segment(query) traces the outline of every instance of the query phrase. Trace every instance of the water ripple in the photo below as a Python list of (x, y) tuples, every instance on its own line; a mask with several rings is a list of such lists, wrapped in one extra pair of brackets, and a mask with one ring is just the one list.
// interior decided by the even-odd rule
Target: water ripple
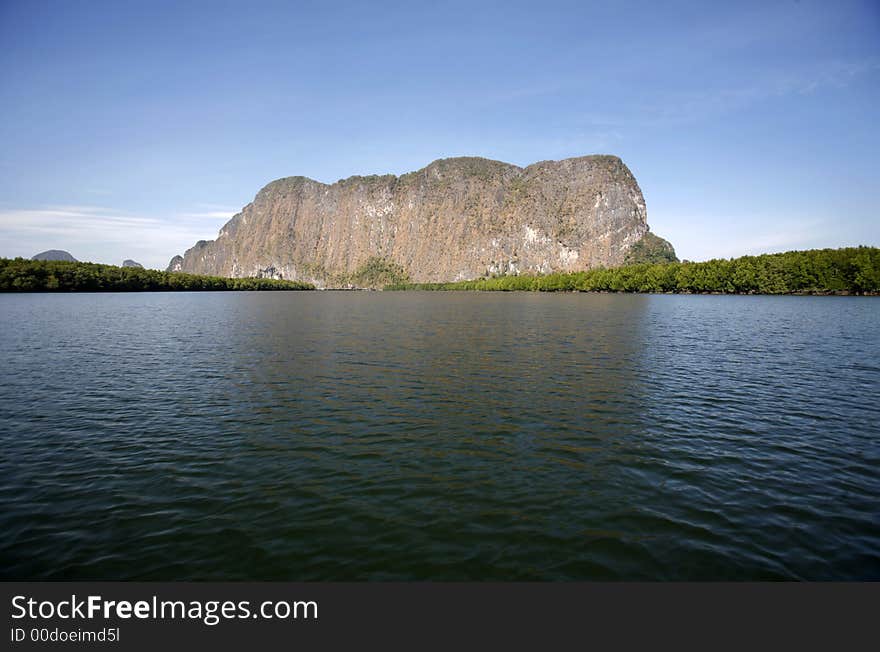
[(880, 579), (880, 365), (880, 302), (871, 298), (372, 293), (0, 295), (0, 502), (0, 574), (6, 579), (463, 579)]

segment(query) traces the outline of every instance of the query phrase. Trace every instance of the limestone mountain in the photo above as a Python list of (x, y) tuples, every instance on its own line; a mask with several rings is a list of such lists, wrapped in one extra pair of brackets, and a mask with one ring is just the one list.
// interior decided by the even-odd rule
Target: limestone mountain
[(122, 267), (131, 267), (143, 269), (143, 265), (131, 259), (127, 259), (122, 262)]
[(78, 262), (69, 252), (62, 250), (46, 250), (48, 251), (41, 252), (32, 256), (31, 260), (40, 261), (55, 261)]
[[(330, 185), (299, 176), (280, 179), (267, 184), (245, 208), (220, 229), (217, 240), (199, 242), (169, 263), (168, 270), (234, 277), (268, 277), (307, 281), (321, 287), (371, 287), (394, 281), (435, 282), (477, 278), (488, 275), (583, 270), (598, 266), (616, 266), (632, 260), (649, 230), (643, 194), (629, 169), (615, 156), (595, 155), (556, 161), (543, 161), (524, 167), (476, 157), (442, 159), (403, 176), (353, 176)], [(673, 252), (670, 244), (654, 236), (643, 250)]]

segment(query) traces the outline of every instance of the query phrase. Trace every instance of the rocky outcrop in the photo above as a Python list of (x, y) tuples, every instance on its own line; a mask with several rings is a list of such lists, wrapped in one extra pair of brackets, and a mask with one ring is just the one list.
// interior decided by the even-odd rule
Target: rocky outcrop
[(485, 275), (570, 271), (623, 264), (629, 251), (648, 233), (645, 203), (635, 177), (618, 157), (597, 155), (556, 161), (544, 161), (525, 167), (479, 158), (441, 159), (404, 176), (356, 176), (328, 185), (303, 177), (285, 177), (269, 184), (220, 230), (216, 240), (198, 242), (182, 256), (172, 258), (168, 270), (233, 277), (269, 277), (308, 281), (320, 287), (358, 286), (360, 278), (376, 278), (374, 270), (391, 270), (402, 281), (435, 282), (477, 278)]
[(131, 267), (143, 269), (143, 265), (135, 261), (130, 259), (125, 259), (122, 264), (122, 267)]
[(181, 272), (183, 268), (183, 264), (184, 260), (183, 257), (179, 255), (175, 255), (170, 261), (166, 271), (173, 272)]
[(648, 232), (642, 239), (630, 248), (624, 260), (624, 264), (652, 263), (650, 264), (678, 262), (673, 246), (666, 240)]
[(34, 255), (30, 260), (41, 261), (55, 261), (78, 262), (69, 252), (62, 250), (48, 250)]

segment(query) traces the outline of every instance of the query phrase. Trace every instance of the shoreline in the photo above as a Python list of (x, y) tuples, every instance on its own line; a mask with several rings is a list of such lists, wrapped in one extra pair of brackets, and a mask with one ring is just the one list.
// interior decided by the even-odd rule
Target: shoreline
[[(813, 292), (790, 292), (770, 293), (748, 292), (720, 292), (716, 291), (696, 292), (676, 292), (672, 291), (660, 292), (619, 291), (603, 290), (527, 290), (523, 289), (509, 290), (489, 290), (475, 289), (471, 290), (454, 288), (433, 290), (420, 288), (412, 288), (412, 289), (398, 290), (387, 289), (382, 291), (393, 292), (456, 292), (479, 293), (495, 293), (550, 294), (592, 294), (615, 295), (644, 295), (667, 296), (786, 296), (813, 297), (880, 297), (880, 292), (819, 291)], [(371, 290), (357, 290), (361, 291), (373, 291)]]
[(782, 296), (795, 297), (880, 297), (880, 292), (865, 292), (831, 291), (773, 293), (719, 292), (715, 291), (697, 292), (654, 292), (591, 290), (527, 290), (523, 289), (505, 290), (463, 289), (458, 288), (440, 289), (411, 288), (403, 289), (346, 288), (252, 289), (229, 289), (132, 289), (128, 290), (112, 289), (100, 290), (96, 289), (80, 290), (73, 289), (65, 290), (0, 290), (0, 295), (39, 295), (50, 294), (55, 295), (136, 294), (176, 294), (187, 293), (210, 294), (230, 293), (295, 292), (324, 293), (366, 293), (387, 292), (402, 293), (423, 292), (442, 293), (457, 292), (475, 294), (572, 294), (662, 296), (731, 296), (778, 297)]

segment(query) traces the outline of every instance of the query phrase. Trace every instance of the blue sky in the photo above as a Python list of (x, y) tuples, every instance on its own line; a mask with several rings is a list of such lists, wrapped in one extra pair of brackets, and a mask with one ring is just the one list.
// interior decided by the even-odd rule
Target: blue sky
[(47, 248), (66, 248), (79, 259), (115, 263), (130, 257), (157, 268), (201, 238), (214, 238), (219, 227), (272, 178), (302, 174), (328, 183), (353, 174), (404, 173), (446, 156), (477, 155), (522, 164), (600, 152), (620, 155), (634, 172), (645, 195), (651, 230), (673, 242), (681, 257), (696, 260), (799, 248), (880, 243), (880, 5), (876, 2), (474, 2), (47, 2), (0, 0), (0, 256), (28, 256)]

